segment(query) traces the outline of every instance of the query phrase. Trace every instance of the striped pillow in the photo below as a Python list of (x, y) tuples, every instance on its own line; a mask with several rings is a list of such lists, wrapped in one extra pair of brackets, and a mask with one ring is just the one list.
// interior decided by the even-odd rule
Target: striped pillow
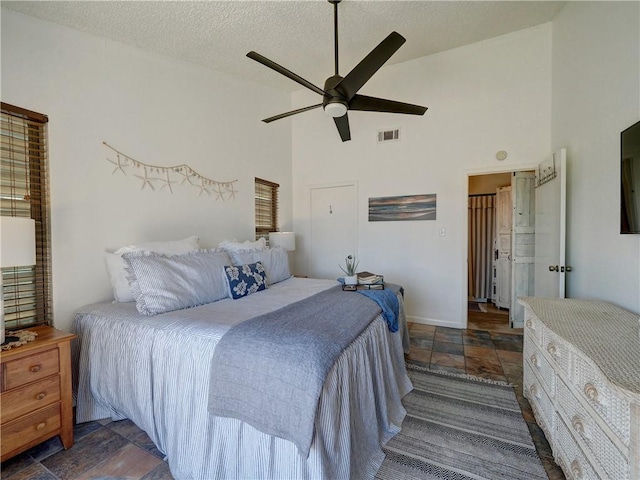
[(151, 316), (162, 313), (188, 308), (214, 302), (229, 296), (226, 281), (220, 274), (221, 268), (230, 263), (230, 258), (227, 253), (213, 250), (198, 250), (181, 255), (169, 256), (148, 252), (137, 252), (125, 253), (123, 257), (127, 265), (128, 281), (139, 312), (144, 315)]
[(276, 247), (258, 251), (241, 251), (229, 252), (235, 266), (259, 262), (261, 262), (265, 270), (266, 274), (267, 285), (271, 285), (285, 280), (291, 277), (291, 274), (288, 261), (288, 252), (281, 247)]

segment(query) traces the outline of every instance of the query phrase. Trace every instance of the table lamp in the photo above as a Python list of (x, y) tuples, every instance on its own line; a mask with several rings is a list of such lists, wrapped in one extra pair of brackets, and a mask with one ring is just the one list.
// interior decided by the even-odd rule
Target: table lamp
[(281, 247), (285, 250), (289, 252), (295, 250), (295, 236), (294, 232), (269, 232), (269, 247)]
[[(35, 239), (35, 220), (28, 218), (20, 217), (0, 216), (0, 268), (5, 268), (21, 266), (29, 266), (36, 264)], [(2, 284), (2, 275), (0, 275), (0, 343), (5, 344), (5, 331), (4, 304)], [(8, 337), (7, 340), (15, 341), (18, 337)]]

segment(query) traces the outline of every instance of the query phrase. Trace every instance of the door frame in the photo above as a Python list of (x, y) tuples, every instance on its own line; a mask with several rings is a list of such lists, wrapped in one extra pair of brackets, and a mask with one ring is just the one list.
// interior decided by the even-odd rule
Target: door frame
[(512, 164), (468, 169), (464, 170), (465, 174), (465, 189), (464, 187), (465, 197), (461, 200), (465, 202), (463, 211), (466, 213), (461, 217), (464, 223), (461, 227), (463, 234), (461, 249), (463, 249), (460, 256), (462, 260), (461, 268), (463, 269), (466, 280), (460, 293), (460, 299), (463, 315), (461, 324), (465, 330), (468, 326), (468, 295), (467, 291), (469, 278), (468, 277), (468, 267), (469, 229), (468, 224), (469, 220), (468, 215), (469, 177), (473, 176), (504, 173), (511, 173), (521, 171), (536, 171), (539, 161), (538, 163)]
[(359, 188), (358, 181), (355, 180), (351, 181), (334, 182), (317, 184), (307, 184), (307, 195), (306, 197), (309, 222), (306, 227), (306, 232), (309, 248), (305, 248), (304, 260), (305, 270), (306, 272), (310, 272), (311, 264), (311, 257), (313, 253), (310, 248), (312, 244), (312, 204), (311, 200), (313, 190), (320, 189), (343, 187), (349, 187), (353, 186), (355, 189), (356, 203), (355, 207), (356, 211), (356, 221), (354, 226), (355, 232), (355, 237), (356, 256), (359, 248), (359, 235), (358, 237), (360, 219), (359, 210)]

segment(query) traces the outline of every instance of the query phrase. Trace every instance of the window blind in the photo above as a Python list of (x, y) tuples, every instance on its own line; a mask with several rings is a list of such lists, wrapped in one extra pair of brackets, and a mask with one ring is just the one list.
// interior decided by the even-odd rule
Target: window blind
[(2, 269), (2, 293), (4, 300), (5, 326), (10, 330), (38, 324), (52, 324), (51, 281), (50, 222), (49, 207), (47, 142), (47, 116), (5, 103), (1, 103), (0, 215), (33, 218), (35, 222), (36, 236), (36, 266), (8, 268)]
[(277, 231), (278, 227), (278, 196), (279, 184), (266, 180), (255, 177), (255, 234), (256, 240), (263, 237), (268, 241), (268, 236), (269, 232)]

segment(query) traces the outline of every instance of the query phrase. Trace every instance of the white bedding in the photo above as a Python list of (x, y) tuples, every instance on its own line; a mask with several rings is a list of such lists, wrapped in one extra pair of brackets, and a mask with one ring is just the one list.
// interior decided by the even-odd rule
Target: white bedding
[(134, 303), (93, 304), (78, 311), (74, 328), (79, 337), (74, 347), (77, 396), (77, 422), (83, 422), (110, 417), (114, 419), (129, 418), (147, 433), (167, 458), (172, 473), (177, 479), (252, 478), (318, 479), (323, 478), (373, 478), (384, 457), (381, 446), (399, 431), (405, 412), (400, 400), (412, 387), (405, 370), (403, 350), (408, 348), (408, 334), (401, 301), (398, 333), (391, 333), (381, 315), (342, 353), (325, 382), (318, 408), (314, 438), (308, 458), (300, 457), (294, 443), (267, 435), (235, 419), (210, 416), (207, 411), (208, 383), (211, 358), (217, 342), (228, 329), (241, 321), (272, 311), (336, 285), (335, 281), (293, 278), (239, 300), (226, 299), (211, 304), (150, 317), (138, 315)]

